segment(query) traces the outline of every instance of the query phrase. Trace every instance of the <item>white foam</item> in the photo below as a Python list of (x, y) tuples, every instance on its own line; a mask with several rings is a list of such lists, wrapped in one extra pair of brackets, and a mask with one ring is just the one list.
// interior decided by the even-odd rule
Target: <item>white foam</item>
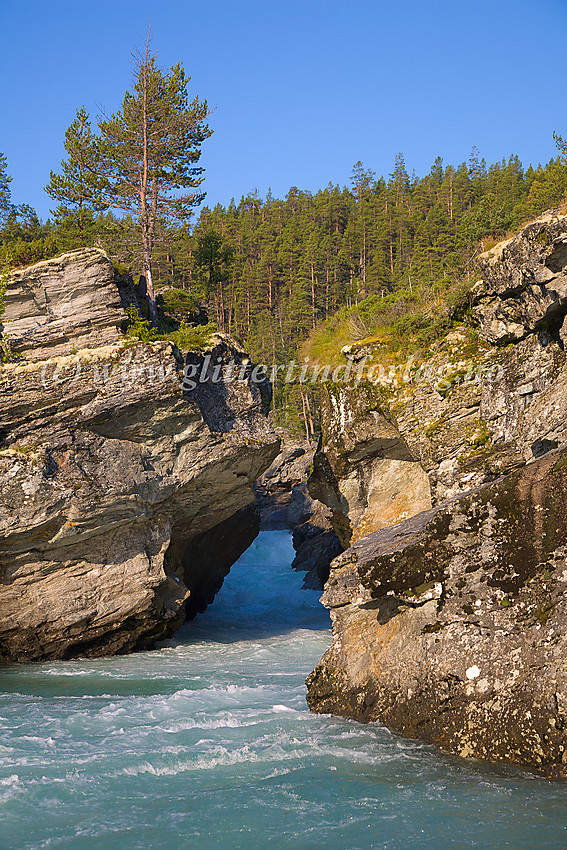
[(19, 777), (16, 773), (0, 780), (0, 803), (4, 803), (16, 797), (23, 789), (23, 784)]

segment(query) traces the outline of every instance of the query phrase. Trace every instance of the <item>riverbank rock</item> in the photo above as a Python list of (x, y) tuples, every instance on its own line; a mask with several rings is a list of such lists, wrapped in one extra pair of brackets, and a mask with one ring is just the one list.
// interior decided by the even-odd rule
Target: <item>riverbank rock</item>
[(310, 708), (383, 723), (400, 732), (429, 741), (460, 755), (516, 762), (553, 777), (566, 775), (565, 713), (567, 702), (565, 668), (567, 565), (566, 532), (567, 356), (562, 332), (567, 306), (563, 291), (567, 238), (567, 216), (552, 212), (526, 226), (519, 235), (480, 257), (483, 282), (472, 289), (472, 320), (477, 329), (459, 324), (432, 350), (395, 367), (378, 379), (368, 371), (357, 386), (324, 388), (322, 436), (309, 483), (310, 493), (331, 507), (334, 526), (348, 549), (333, 562), (323, 598), (333, 618), (333, 645), (307, 683)]
[[(304, 587), (311, 589), (322, 589), (329, 576), (330, 567), (332, 560), (342, 552), (343, 548), (332, 526), (329, 508), (309, 498), (306, 494), (311, 506), (307, 518), (293, 528), (293, 544), (296, 554), (291, 567), (296, 570), (305, 572)], [(306, 489), (304, 484), (301, 489)]]
[(330, 507), (334, 529), (343, 548), (347, 547), (355, 540), (373, 531), (419, 512), (431, 506), (430, 484), (426, 472), (413, 456), (390, 414), (381, 403), (380, 391), (366, 380), (356, 387), (323, 384), (321, 408), (322, 440), (313, 460), (313, 470), (308, 482), (309, 495)]
[(311, 497), (307, 489), (307, 480), (313, 464), (314, 447), (294, 438), (284, 429), (276, 429), (282, 441), (282, 450), (271, 465), (255, 484), (256, 505), (260, 513), (262, 529), (290, 529), (293, 533), (293, 544), (296, 554), (292, 564), (293, 569), (305, 573), (304, 587), (311, 589), (322, 589), (328, 577), (331, 562), (343, 549), (333, 528), (330, 509)]
[(340, 714), (364, 721), (380, 720), (395, 730), (465, 756), (501, 760), (529, 766), (549, 776), (567, 775), (567, 508), (567, 450), (558, 450), (483, 488), (358, 541), (334, 561), (323, 599), (333, 617), (333, 645), (308, 680), (308, 703), (313, 710)]
[[(33, 293), (27, 301), (25, 327), (15, 318), (4, 324), (25, 356), (0, 366), (0, 660), (21, 661), (123, 652), (152, 646), (156, 640), (172, 635), (184, 619), (186, 600), (192, 610), (202, 610), (222, 580), (218, 573), (208, 578), (200, 556), (199, 540), (206, 534), (228, 537), (227, 522), (254, 500), (253, 481), (269, 466), (280, 447), (267, 417), (264, 388), (252, 380), (248, 354), (226, 334), (213, 335), (204, 350), (182, 354), (168, 341), (145, 343), (122, 338), (118, 327), (125, 317), (116, 284), (112, 292), (112, 263), (99, 251), (90, 249), (49, 260), (49, 289), (65, 307), (64, 326), (58, 312), (50, 312), (36, 293), (45, 271), (32, 266), (28, 286), (25, 270), (17, 273), (8, 288), (13, 310), (15, 293)], [(215, 367), (235, 362), (243, 380), (214, 381)], [(253, 532), (250, 517), (244, 519), (245, 539)], [(35, 325), (31, 304), (41, 301)], [(183, 370), (195, 379), (183, 381)], [(238, 521), (231, 534), (240, 536)], [(59, 283), (51, 276), (59, 269)]]
[(305, 485), (313, 459), (314, 447), (305, 441), (295, 438), (283, 428), (275, 429), (281, 441), (281, 450), (270, 466), (255, 483), (256, 503), (261, 519), (262, 530), (285, 529), (292, 529), (299, 523), (305, 521), (314, 509), (315, 505), (306, 492)]

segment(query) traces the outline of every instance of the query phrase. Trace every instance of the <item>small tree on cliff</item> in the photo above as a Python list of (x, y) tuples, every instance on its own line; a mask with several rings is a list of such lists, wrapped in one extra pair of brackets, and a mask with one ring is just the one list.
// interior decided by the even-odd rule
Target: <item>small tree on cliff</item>
[(199, 101), (197, 97), (190, 102), (187, 89), (190, 78), (186, 76), (182, 64), (178, 63), (168, 70), (160, 69), (149, 51), (149, 35), (145, 51), (136, 60), (133, 92), (125, 92), (121, 110), (99, 122), (97, 174), (103, 181), (103, 197), (109, 206), (134, 219), (139, 227), (142, 267), (146, 282), (151, 320), (157, 325), (157, 311), (153, 286), (151, 265), (157, 222), (183, 221), (190, 216), (192, 207), (202, 202), (205, 194), (195, 191), (202, 182), (204, 169), (197, 166), (203, 141), (213, 133), (205, 122), (209, 113), (206, 101)]
[(560, 135), (554, 131), (553, 136), (555, 142), (562, 155), (567, 157), (567, 141)]

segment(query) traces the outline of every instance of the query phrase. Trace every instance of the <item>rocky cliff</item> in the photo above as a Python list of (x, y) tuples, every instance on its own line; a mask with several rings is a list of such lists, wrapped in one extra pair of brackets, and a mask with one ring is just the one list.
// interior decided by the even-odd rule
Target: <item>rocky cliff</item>
[[(264, 387), (254, 381), (246, 352), (226, 335), (213, 335), (204, 350), (182, 353), (167, 341), (143, 344), (122, 335), (124, 295), (116, 285), (112, 265), (103, 252), (93, 249), (70, 253), (13, 274), (8, 286), (2, 329), (17, 357), (0, 368), (0, 659), (20, 661), (122, 652), (152, 646), (155, 641), (172, 634), (186, 616), (204, 608), (220, 585), (224, 574), (257, 532), (257, 521), (246, 511), (233, 518), (254, 501), (253, 481), (269, 466), (280, 447), (267, 418)], [(203, 561), (208, 540), (225, 539), (223, 562)], [(217, 380), (223, 364), (234, 363), (239, 379)]]
[(479, 258), (482, 279), (472, 289), (468, 323), (459, 325), (433, 350), (386, 373), (369, 367), (359, 387), (329, 386), (323, 406), (323, 435), (309, 486), (311, 493), (332, 508), (334, 526), (348, 549), (334, 561), (323, 599), (333, 618), (333, 645), (307, 683), (311, 709), (384, 722), (400, 732), (426, 740), (462, 755), (513, 761), (555, 776), (567, 774), (567, 682), (564, 664), (566, 579), (565, 450), (560, 447), (567, 442), (567, 364), (563, 329), (567, 307), (567, 217), (550, 213)]

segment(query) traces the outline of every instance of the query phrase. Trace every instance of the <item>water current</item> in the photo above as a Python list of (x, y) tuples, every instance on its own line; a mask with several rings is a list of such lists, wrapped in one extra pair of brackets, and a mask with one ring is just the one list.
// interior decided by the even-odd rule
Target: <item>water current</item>
[(239, 850), (324, 848), (328, 850), (432, 848), (567, 848), (567, 784), (549, 782), (515, 769), (460, 760), (418, 742), (402, 739), (379, 725), (310, 714), (306, 706), (304, 679), (330, 644), (329, 615), (318, 602), (319, 592), (301, 590), (302, 576), (290, 569), (293, 552), (288, 531), (263, 532), (232, 570), (214, 604), (158, 650), (121, 657), (13, 666), (0, 670), (0, 850), (67, 848), (74, 850), (176, 850), (180, 848)]

